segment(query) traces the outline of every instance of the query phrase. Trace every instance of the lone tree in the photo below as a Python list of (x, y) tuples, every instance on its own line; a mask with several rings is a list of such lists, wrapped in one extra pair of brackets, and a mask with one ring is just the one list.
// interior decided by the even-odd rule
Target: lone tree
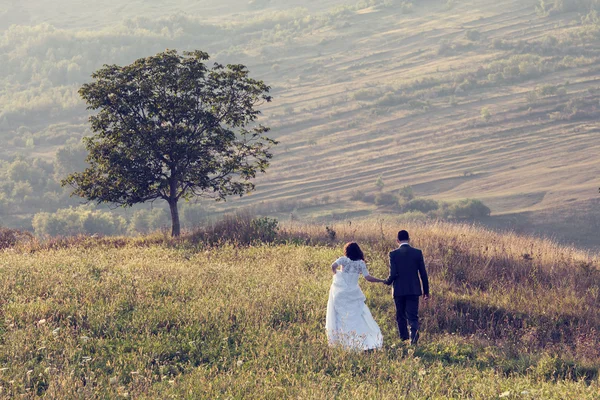
[(278, 142), (264, 136), (270, 129), (256, 122), (260, 112), (256, 108), (271, 99), (268, 86), (261, 81), (251, 79), (245, 66), (214, 64), (210, 69), (204, 62), (210, 58), (207, 53), (201, 51), (187, 52), (180, 55), (173, 49), (153, 56), (140, 59), (128, 66), (106, 65), (92, 75), (93, 82), (82, 86), (79, 93), (88, 104), (88, 109), (99, 111), (89, 119), (94, 135), (85, 139), (89, 167), (82, 172), (72, 173), (61, 184), (75, 187), (72, 193), (99, 203), (111, 203), (125, 207), (162, 198), (169, 203), (172, 221), (172, 236), (180, 236), (178, 201), (198, 196), (222, 200), (231, 195), (244, 195), (255, 188), (251, 181), (259, 171), (264, 173), (272, 156), (269, 149)]

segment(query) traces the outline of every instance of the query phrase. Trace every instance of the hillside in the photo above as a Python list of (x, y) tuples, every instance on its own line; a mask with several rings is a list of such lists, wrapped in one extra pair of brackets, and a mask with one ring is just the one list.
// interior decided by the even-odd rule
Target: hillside
[(250, 247), (227, 245), (211, 248), (194, 242), (192, 236), (174, 243), (158, 236), (135, 239), (98, 239), (90, 238), (19, 245), (2, 251), (0, 259), (0, 372), (0, 397), (99, 398), (347, 398), (444, 398), (596, 399), (600, 394), (598, 375), (600, 318), (598, 314), (600, 278), (598, 259), (555, 243), (517, 235), (501, 235), (467, 226), (444, 224), (408, 225), (416, 246), (423, 248), (430, 275), (432, 298), (421, 310), (423, 331), (418, 348), (407, 348), (399, 343), (393, 321), (394, 308), (388, 287), (361, 282), (368, 304), (384, 335), (384, 348), (374, 353), (354, 354), (328, 348), (324, 327), (327, 296), (331, 278), (329, 264), (339, 256), (343, 241), (356, 238), (366, 251), (371, 275), (386, 276), (386, 252), (393, 247), (394, 224), (334, 225), (338, 241), (329, 243), (323, 226), (286, 225), (278, 237), (299, 244), (307, 239), (320, 245), (282, 244), (259, 244)]
[[(0, 76), (0, 135), (5, 143), (0, 152), (7, 172), (15, 153), (54, 162), (54, 171), (47, 167), (49, 177), (57, 175), (55, 152), (87, 133), (84, 106), (75, 91), (101, 63), (126, 63), (172, 46), (182, 50), (200, 48), (209, 51), (218, 62), (245, 62), (256, 76), (272, 84), (274, 102), (264, 108), (264, 119), (280, 143), (271, 170), (259, 179), (255, 194), (222, 206), (204, 205), (211, 213), (264, 202), (260, 209), (267, 211), (276, 203), (291, 203), (277, 215), (330, 220), (339, 216), (362, 217), (390, 210), (350, 199), (353, 191), (375, 192), (375, 180), (381, 175), (388, 193), (410, 185), (417, 196), (446, 201), (477, 197), (492, 209), (492, 218), (482, 221), (490, 226), (548, 235), (589, 248), (598, 248), (600, 167), (597, 123), (600, 87), (598, 67), (600, 24), (593, 1), (565, 1), (556, 6), (542, 6), (547, 3), (479, 0), (474, 2), (444, 1), (297, 2), (269, 1), (206, 1), (130, 2), (124, 7), (114, 0), (83, 8), (65, 0), (65, 14), (47, 2), (39, 0), (5, 6), (0, 20), (20, 23), (5, 30), (0, 45), (5, 66)], [(42, 203), (26, 198), (29, 189), (3, 184), (5, 224), (29, 226), (32, 214), (77, 204), (49, 179), (47, 185), (32, 185), (33, 194), (48, 194)]]

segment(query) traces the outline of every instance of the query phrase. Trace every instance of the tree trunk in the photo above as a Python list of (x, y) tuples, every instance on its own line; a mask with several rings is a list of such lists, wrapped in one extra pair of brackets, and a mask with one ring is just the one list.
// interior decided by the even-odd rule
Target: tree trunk
[(172, 221), (172, 237), (179, 237), (180, 235), (180, 222), (178, 208), (178, 200), (170, 200), (169, 203)]

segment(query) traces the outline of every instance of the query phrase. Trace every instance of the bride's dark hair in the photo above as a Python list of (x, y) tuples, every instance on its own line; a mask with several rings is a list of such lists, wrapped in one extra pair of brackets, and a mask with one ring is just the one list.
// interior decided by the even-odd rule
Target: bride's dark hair
[(364, 260), (364, 255), (358, 244), (355, 242), (350, 242), (346, 244), (344, 248), (344, 255), (353, 261), (361, 260)]

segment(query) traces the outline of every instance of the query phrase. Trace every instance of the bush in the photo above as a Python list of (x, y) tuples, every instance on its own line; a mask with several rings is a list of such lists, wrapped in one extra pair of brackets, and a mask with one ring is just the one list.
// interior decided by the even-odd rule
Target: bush
[(0, 250), (12, 247), (21, 242), (33, 240), (33, 236), (31, 233), (24, 231), (13, 229), (4, 228), (0, 227)]
[(387, 92), (374, 103), (378, 106), (385, 107), (391, 107), (403, 104), (408, 100), (405, 96), (395, 94), (392, 92)]
[(403, 212), (412, 212), (416, 211), (417, 212), (426, 213), (437, 210), (439, 208), (439, 204), (436, 200), (428, 199), (417, 198), (409, 201), (403, 204), (401, 208)]
[(422, 221), (428, 219), (428, 215), (418, 211), (411, 211), (409, 212), (403, 213), (397, 216), (396, 221), (399, 223), (403, 223), (417, 221)]
[(492, 115), (488, 107), (483, 107), (481, 110), (481, 116), (483, 120), (487, 122), (491, 119)]
[(396, 205), (398, 201), (398, 197), (390, 193), (386, 193), (382, 192), (383, 193), (378, 193), (375, 197), (374, 201), (376, 205), (383, 205), (387, 206), (392, 205)]
[(381, 175), (379, 175), (375, 183), (376, 188), (381, 191), (384, 189), (385, 185), (384, 181)]
[(471, 41), (479, 41), (481, 38), (481, 33), (477, 30), (467, 30), (465, 34), (466, 38)]
[(114, 215), (110, 213), (92, 209), (83, 206), (76, 208), (61, 209), (54, 213), (41, 212), (35, 215), (32, 222), (35, 233), (41, 236), (72, 236), (84, 234), (118, 235), (125, 233), (127, 224), (124, 218)]
[(558, 86), (550, 85), (551, 84), (546, 84), (539, 88), (538, 91), (539, 95), (543, 97), (552, 96), (557, 94), (558, 90)]
[(368, 88), (364, 89), (360, 89), (354, 92), (353, 92), (351, 96), (353, 100), (360, 101), (365, 101), (370, 100), (375, 98), (379, 95), (379, 91), (375, 89), (371, 88)]
[(251, 226), (254, 232), (254, 238), (264, 243), (270, 243), (276, 240), (278, 230), (278, 220), (273, 218), (265, 217), (261, 217), (259, 218), (254, 218), (251, 222)]
[(410, 201), (410, 200), (414, 199), (414, 192), (412, 187), (410, 186), (404, 186), (398, 191), (398, 195), (403, 199), (406, 201)]
[(170, 224), (170, 218), (167, 212), (161, 208), (155, 208), (151, 210), (141, 209), (143, 210), (136, 210), (130, 220), (129, 225), (129, 233), (140, 233), (144, 234), (164, 228)]
[(368, 203), (375, 203), (375, 200), (376, 196), (372, 194), (365, 194), (362, 200), (363, 202)]
[(277, 239), (279, 228), (279, 224), (277, 219), (266, 217), (255, 217), (247, 210), (243, 210), (235, 213), (224, 215), (222, 219), (194, 232), (191, 236), (193, 241), (213, 245), (217, 244), (232, 243), (249, 245), (258, 241), (268, 243), (273, 242)]
[(207, 211), (199, 204), (185, 204), (182, 208), (182, 221), (186, 229), (195, 229), (199, 227), (204, 223), (205, 223), (208, 215)]
[(453, 218), (462, 219), (474, 219), (486, 217), (490, 216), (491, 212), (490, 208), (486, 206), (482, 201), (474, 199), (465, 199), (459, 201), (456, 203), (449, 205), (448, 210), (448, 216)]
[(363, 191), (359, 190), (356, 190), (352, 191), (350, 196), (350, 200), (357, 201), (363, 201), (365, 198), (365, 194)]

